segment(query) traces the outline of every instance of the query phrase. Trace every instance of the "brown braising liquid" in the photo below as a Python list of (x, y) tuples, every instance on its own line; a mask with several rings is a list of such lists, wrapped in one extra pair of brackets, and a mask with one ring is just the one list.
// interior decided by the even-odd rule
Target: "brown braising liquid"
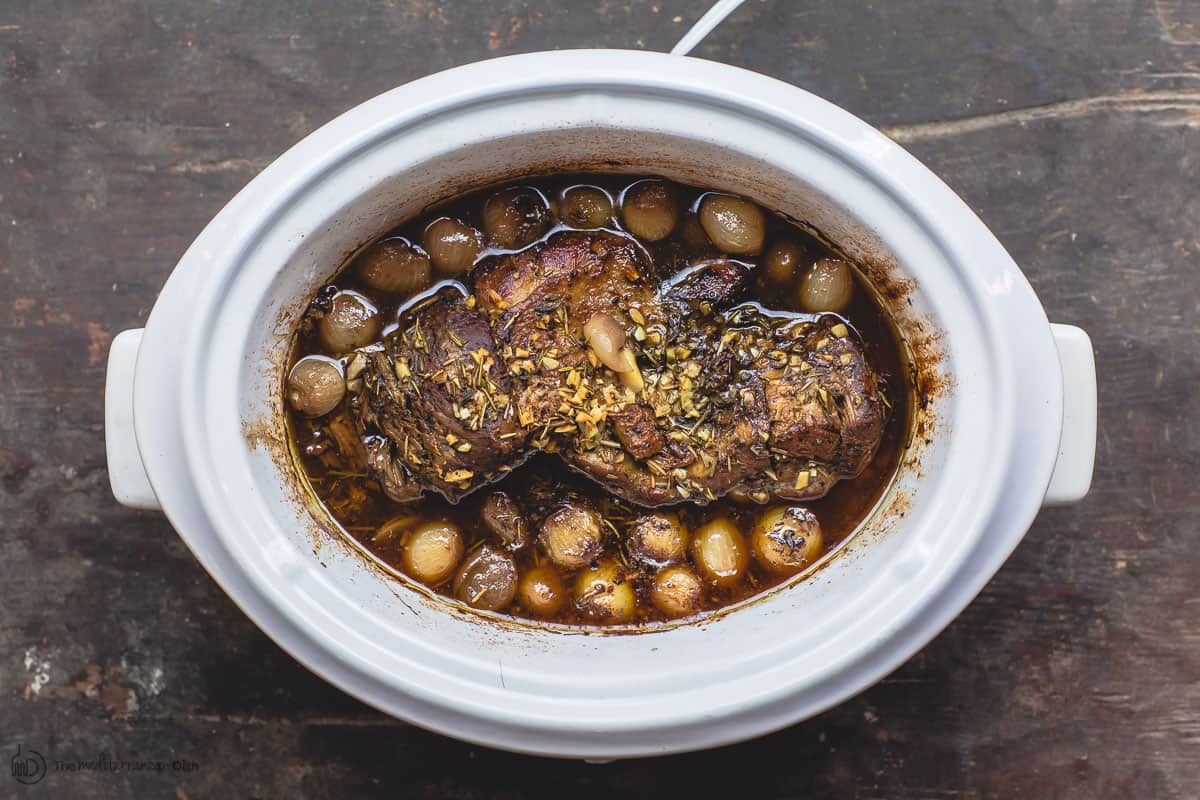
[[(584, 475), (573, 473), (554, 455), (537, 454), (498, 483), (475, 492), (455, 506), (431, 492), (415, 503), (401, 504), (390, 500), (366, 473), (363, 450), (345, 400), (332, 412), (313, 420), (289, 409), (289, 425), (297, 461), (315, 494), (339, 527), (388, 567), (401, 573), (406, 533), (425, 520), (450, 520), (462, 528), (467, 551), (492, 536), (480, 521), (480, 506), (491, 491), (500, 489), (519, 502), (528, 517), (540, 520), (561, 497), (573, 495), (588, 499), (610, 524), (605, 553), (628, 562), (620, 539), (627, 525), (645, 510), (614, 497)], [(912, 403), (909, 359), (891, 321), (858, 274), (853, 299), (840, 316), (865, 344), (868, 361), (880, 372), (891, 413), (881, 444), (869, 466), (856, 478), (839, 482), (823, 498), (801, 503), (817, 516), (822, 528), (825, 554), (841, 545), (869, 515), (892, 480), (908, 440)], [(690, 236), (684, 236), (687, 214), (674, 233), (663, 241), (645, 244), (660, 272), (668, 275), (694, 261), (721, 255), (711, 244), (696, 246), (694, 216)], [(708, 521), (723, 516), (733, 519), (748, 540), (754, 521), (766, 506), (723, 498), (704, 506), (688, 502), (669, 508), (693, 531)], [(429, 220), (449, 215), (482, 229), (482, 202), (499, 187), (491, 187), (435, 208), (380, 238), (401, 236), (418, 243)], [(743, 578), (731, 587), (706, 589), (701, 611), (727, 606), (794, 578), (770, 573), (752, 560)], [(556, 198), (564, 187), (581, 184), (604, 187), (617, 202), (623, 188), (639, 178), (613, 175), (558, 175), (525, 180), (521, 185), (539, 188), (547, 198)], [(788, 285), (772, 284), (760, 268), (747, 298), (770, 310), (799, 311), (799, 275)], [(363, 284), (351, 260), (330, 285), (363, 293), (381, 309), (384, 336), (407, 297), (384, 295)], [(803, 245), (807, 263), (836, 255), (801, 228), (779, 216), (767, 214), (767, 242), (785, 236)], [(649, 571), (631, 573), (638, 600), (634, 622), (643, 623), (667, 619), (648, 599)], [(309, 354), (324, 354), (311, 324), (298, 331), (290, 364)], [(513, 554), (520, 573), (546, 561), (536, 542)], [(575, 603), (567, 602), (562, 612), (548, 621), (570, 624), (596, 624), (581, 616)], [(679, 185), (683, 208), (691, 210), (707, 190)], [(517, 601), (503, 611), (514, 616), (530, 616)], [(570, 593), (576, 576), (563, 572), (562, 580)], [(450, 595), (448, 582), (432, 589)], [(740, 258), (755, 263), (761, 256)], [(470, 274), (462, 282), (470, 286)]]

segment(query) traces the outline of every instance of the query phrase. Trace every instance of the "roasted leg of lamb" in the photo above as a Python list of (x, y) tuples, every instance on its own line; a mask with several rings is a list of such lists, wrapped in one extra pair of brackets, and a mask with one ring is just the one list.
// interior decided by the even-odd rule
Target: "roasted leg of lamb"
[(750, 270), (735, 260), (713, 260), (663, 280), (638, 242), (615, 234), (563, 232), (523, 252), (493, 258), (478, 267), (470, 295), (448, 286), (407, 310), (381, 350), (369, 354), (355, 415), (368, 449), (370, 470), (390, 497), (407, 502), (433, 490), (453, 501), (503, 476), (534, 451), (550, 451), (624, 500), (645, 506), (711, 501), (735, 490), (759, 502), (820, 498), (839, 479), (855, 476), (868, 464), (882, 438), (887, 412), (876, 371), (867, 362), (857, 337), (839, 317), (770, 312), (753, 303), (738, 303)]

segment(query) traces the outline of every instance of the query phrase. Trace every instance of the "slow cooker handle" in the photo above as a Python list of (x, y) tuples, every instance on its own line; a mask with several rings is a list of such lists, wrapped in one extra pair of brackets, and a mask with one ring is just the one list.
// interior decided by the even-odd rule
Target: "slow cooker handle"
[(138, 447), (134, 426), (134, 376), (137, 357), (144, 329), (134, 329), (121, 332), (112, 341), (107, 362), (105, 392), (105, 437), (107, 462), (111, 489), (116, 500), (123, 505), (136, 509), (157, 510), (161, 507), (146, 472)]
[(1044, 507), (1070, 504), (1081, 500), (1088, 492), (1092, 478), (1096, 445), (1097, 419), (1097, 388), (1095, 364), (1091, 340), (1087, 333), (1079, 327), (1060, 324), (1050, 324), (1058, 352), (1063, 383), (1063, 408), (1062, 431), (1057, 459), (1043, 503)]

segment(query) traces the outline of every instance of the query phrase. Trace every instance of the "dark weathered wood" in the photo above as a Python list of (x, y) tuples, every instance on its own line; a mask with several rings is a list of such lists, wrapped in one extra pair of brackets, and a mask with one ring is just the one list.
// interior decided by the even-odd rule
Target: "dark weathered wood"
[[(54, 775), (28, 794), (62, 797), (209, 796), (644, 797), (665, 786), (697, 796), (908, 798), (1192, 798), (1200, 796), (1200, 501), (1197, 385), (1200, 369), (1200, 5), (1186, 0), (820, 3), (751, 0), (697, 52), (801, 84), (884, 127), (934, 168), (975, 207), (1025, 268), (1054, 320), (1083, 324), (1095, 338), (1100, 376), (1100, 446), (1093, 494), (1078, 507), (1044, 512), (1018, 551), (967, 612), (929, 647), (881, 684), (822, 716), (765, 739), (705, 754), (598, 767), (518, 757), (463, 745), (398, 723), (354, 702), (299, 667), (245, 620), (195, 562), (161, 516), (122, 510), (109, 497), (102, 441), (102, 388), (105, 348), (113, 332), (142, 324), (171, 265), (203, 225), (255, 171), (308, 131), (357, 102), (427, 72), (506, 52), (580, 46), (670, 47), (705, 2), (321, 2), (139, 3), (103, 0), (86, 4), (27, 2), (0, 5), (0, 584), (0, 753), (11, 756), (19, 743), (58, 758), (182, 758), (200, 763), (193, 773)], [(0, 797), (18, 793), (0, 758)]]

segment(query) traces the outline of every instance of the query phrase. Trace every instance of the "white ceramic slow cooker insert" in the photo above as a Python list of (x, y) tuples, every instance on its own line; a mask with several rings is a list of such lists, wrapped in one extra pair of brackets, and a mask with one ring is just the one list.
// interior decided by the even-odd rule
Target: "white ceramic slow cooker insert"
[[(849, 113), (792, 86), (740, 69), (689, 58), (626, 51), (567, 51), (509, 57), (450, 70), (395, 89), (345, 113), (286, 152), (233, 199), (196, 239), (170, 277), (144, 328), (116, 338), (109, 363), (106, 431), (113, 493), (128, 506), (162, 509), (206, 569), (263, 630), (306, 666), (365, 702), (413, 723), (480, 744), (538, 754), (603, 759), (682, 751), (737, 741), (786, 726), (843, 700), (903, 663), (960, 612), (1017, 545), (1042, 503), (1077, 500), (1088, 490), (1094, 449), (1095, 383), (1090, 344), (1079, 329), (1050, 325), (1028, 283), (995, 238), (955, 194), (900, 147)], [(464, 612), (386, 575), (335, 534), (301, 490), (286, 447), (280, 382), (295, 326), (311, 296), (358, 246), (442, 199), (503, 179), (555, 170), (649, 173), (745, 195), (814, 226), (850, 255), (908, 290), (890, 305), (901, 329), (941, 384), (927, 412), (928, 442), (913, 449), (880, 509), (838, 555), (809, 578), (700, 621), (629, 635), (569, 632)]]

